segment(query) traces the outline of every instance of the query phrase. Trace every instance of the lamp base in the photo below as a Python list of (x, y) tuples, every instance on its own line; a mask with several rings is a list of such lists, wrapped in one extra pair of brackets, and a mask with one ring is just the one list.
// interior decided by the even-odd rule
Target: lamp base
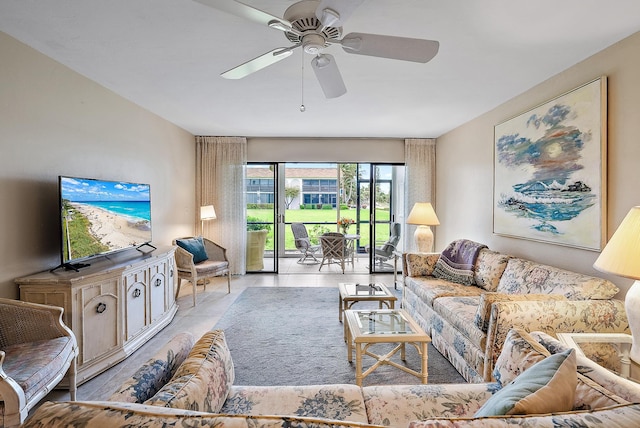
[(629, 356), (635, 363), (640, 363), (640, 281), (635, 281), (627, 293), (625, 299), (625, 308), (633, 340), (633, 341)]
[(432, 232), (429, 226), (423, 225), (419, 225), (416, 229), (414, 236), (418, 251), (423, 253), (432, 252), (433, 243), (434, 237)]

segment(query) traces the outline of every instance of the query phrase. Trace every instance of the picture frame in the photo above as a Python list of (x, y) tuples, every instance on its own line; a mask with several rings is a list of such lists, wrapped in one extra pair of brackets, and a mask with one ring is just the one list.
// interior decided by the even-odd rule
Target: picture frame
[(596, 251), (602, 250), (606, 241), (606, 199), (607, 97), (607, 80), (605, 75), (593, 80), (499, 124), (494, 127), (494, 177), (493, 232), (500, 235)]

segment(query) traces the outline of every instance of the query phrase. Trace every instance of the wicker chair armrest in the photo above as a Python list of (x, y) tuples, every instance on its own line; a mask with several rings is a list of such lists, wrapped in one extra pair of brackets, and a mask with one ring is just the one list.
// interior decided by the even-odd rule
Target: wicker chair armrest
[(176, 246), (175, 257), (176, 264), (179, 269), (191, 269), (194, 265), (193, 258), (193, 254), (182, 248), (183, 247)]
[(63, 308), (52, 306), (7, 299), (0, 299), (0, 348), (17, 344), (50, 339), (66, 336), (76, 339), (71, 330), (62, 321)]

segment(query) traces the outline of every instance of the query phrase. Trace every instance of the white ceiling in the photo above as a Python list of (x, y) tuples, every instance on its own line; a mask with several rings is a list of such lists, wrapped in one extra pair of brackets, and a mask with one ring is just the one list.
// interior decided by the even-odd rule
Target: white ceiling
[[(300, 48), (290, 57), (240, 80), (225, 80), (218, 74), (272, 49), (291, 45), (282, 32), (267, 28), (189, 0), (1, 0), (0, 5), (0, 30), (158, 115), (196, 135), (230, 135), (276, 137), (436, 137), (476, 117), (589, 56), (640, 30), (640, 0), (365, 0), (344, 25), (342, 33), (363, 32), (439, 40), (440, 52), (430, 63), (422, 64), (346, 54), (338, 45), (326, 50), (335, 56), (349, 92), (337, 99), (325, 99), (309, 64), (311, 57), (305, 54), (304, 87), (305, 112), (301, 114), (302, 61)], [(279, 16), (296, 0), (242, 0), (247, 4)]]

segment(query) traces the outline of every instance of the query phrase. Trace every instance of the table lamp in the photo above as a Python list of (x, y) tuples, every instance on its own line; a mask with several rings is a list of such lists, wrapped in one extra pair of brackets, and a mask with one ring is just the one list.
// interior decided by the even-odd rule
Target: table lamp
[(209, 205), (205, 206), (201, 206), (200, 210), (201, 226), (201, 231), (203, 234), (204, 230), (204, 221), (207, 220), (212, 220), (217, 218), (216, 215), (215, 210), (213, 205)]
[(407, 224), (418, 225), (414, 234), (414, 238), (419, 252), (428, 252), (432, 251), (433, 241), (433, 233), (429, 226), (440, 224), (431, 203), (420, 202), (415, 203), (406, 221)]
[(640, 205), (631, 209), (605, 247), (593, 265), (599, 271), (610, 273), (635, 280), (625, 297), (625, 308), (633, 340), (630, 357), (635, 363), (640, 363), (640, 280), (640, 243)]

